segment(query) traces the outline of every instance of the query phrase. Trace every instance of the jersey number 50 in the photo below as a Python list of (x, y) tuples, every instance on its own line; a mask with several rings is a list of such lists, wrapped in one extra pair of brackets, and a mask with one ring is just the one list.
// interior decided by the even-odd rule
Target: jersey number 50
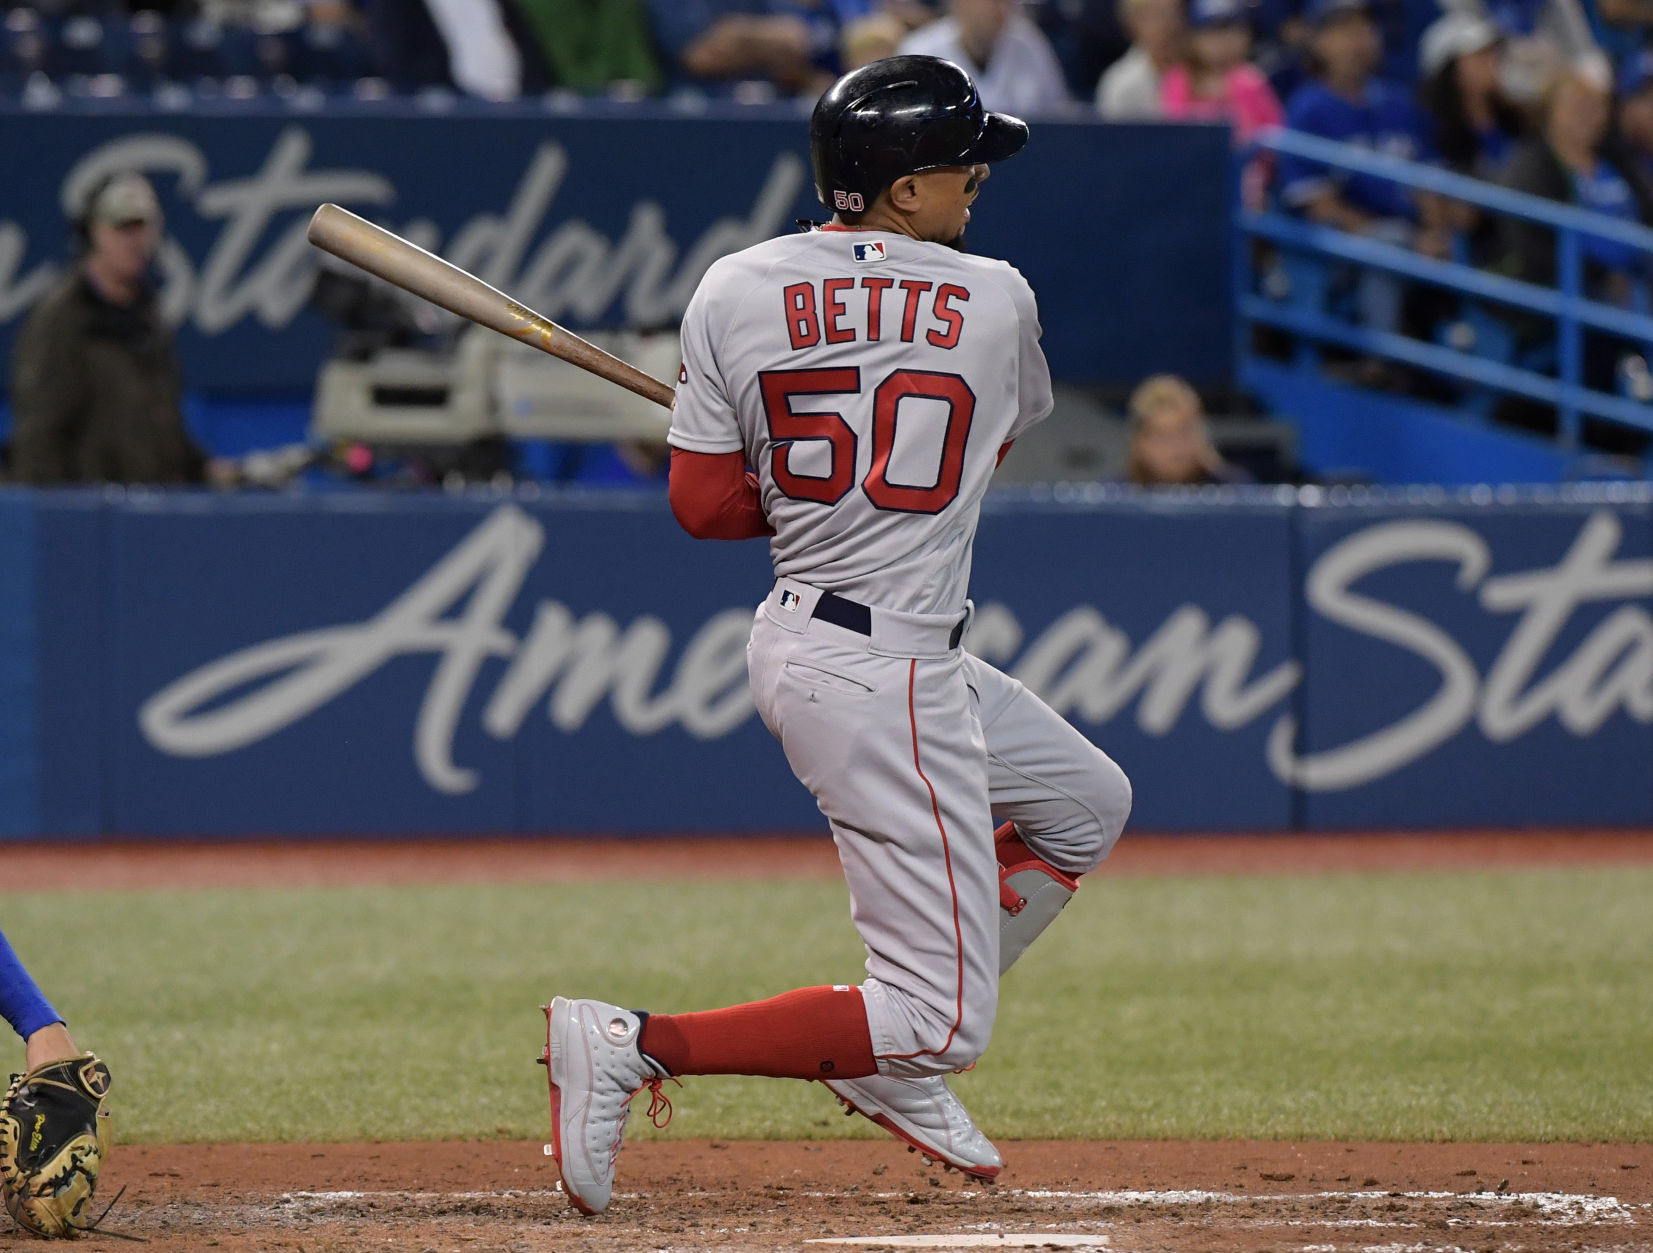
[[(872, 460), (862, 487), (870, 502), (880, 510), (928, 514), (940, 513), (958, 496), (976, 399), (960, 375), (902, 369), (891, 374), (873, 391)], [(789, 498), (835, 505), (854, 488), (858, 443), (856, 433), (837, 411), (794, 412), (790, 401), (793, 396), (858, 394), (862, 391), (859, 368), (845, 367), (766, 372), (759, 375), (772, 449), (771, 473), (777, 488)], [(907, 398), (926, 398), (947, 403), (947, 418), (935, 483), (927, 486), (892, 483), (888, 477), (889, 460), (894, 449), (899, 406)], [(824, 476), (795, 474), (788, 463), (793, 444), (802, 441), (825, 441), (830, 447), (830, 469)]]

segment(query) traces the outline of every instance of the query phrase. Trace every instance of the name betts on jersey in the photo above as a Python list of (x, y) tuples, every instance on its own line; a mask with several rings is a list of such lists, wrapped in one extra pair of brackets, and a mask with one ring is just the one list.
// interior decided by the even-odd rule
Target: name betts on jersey
[(669, 440), (679, 450), (706, 453), (744, 452), (757, 476), (764, 513), (775, 531), (771, 550), (776, 573), (889, 610), (920, 613), (962, 612), (979, 505), (1004, 444), (1047, 414), (1052, 404), (1033, 294), (1022, 276), (1007, 264), (886, 232), (829, 228), (768, 241), (718, 261), (708, 273), (683, 322), (684, 368)]

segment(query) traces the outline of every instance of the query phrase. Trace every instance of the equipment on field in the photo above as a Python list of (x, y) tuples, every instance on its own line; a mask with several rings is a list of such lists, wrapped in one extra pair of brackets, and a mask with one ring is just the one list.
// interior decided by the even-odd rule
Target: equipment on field
[(1000, 974), (1005, 973), (1040, 934), (1052, 923), (1078, 890), (1078, 880), (1039, 858), (1021, 840), (1013, 823), (1006, 822), (995, 830), (995, 849), (1000, 868)]
[(97, 1227), (89, 1215), (107, 1145), (107, 1115), (105, 1104), (111, 1081), (107, 1066), (91, 1053), (39, 1066), (13, 1078), (0, 1104), (0, 1190), (7, 1212), (26, 1230), (41, 1237), (71, 1237)]
[[(359, 359), (334, 358), (324, 365), (318, 377), (311, 434), (316, 441), (356, 441), (376, 447), (451, 445), (506, 438), (602, 443), (623, 440), (663, 442), (669, 425), (668, 413), (647, 397), (622, 389), (566, 361), (513, 350), (498, 338), (466, 327), (449, 352), (388, 346)], [(659, 372), (674, 372), (679, 364), (676, 337), (616, 331), (595, 337), (601, 350)]]
[(810, 145), (817, 192), (822, 203), (836, 212), (861, 213), (896, 179), (925, 170), (1001, 161), (1018, 153), (1028, 141), (1028, 126), (1013, 116), (985, 111), (971, 77), (956, 64), (938, 57), (907, 55), (880, 60), (842, 77), (818, 100), (811, 118)]

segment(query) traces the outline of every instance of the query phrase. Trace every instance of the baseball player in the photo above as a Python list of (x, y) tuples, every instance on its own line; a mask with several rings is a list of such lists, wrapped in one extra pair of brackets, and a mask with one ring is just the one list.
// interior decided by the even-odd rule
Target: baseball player
[(630, 1100), (649, 1087), (651, 1118), (670, 1117), (660, 1086), (668, 1076), (728, 1073), (822, 1080), (844, 1104), (945, 1165), (991, 1181), (1003, 1161), (945, 1082), (984, 1053), (996, 1011), (998, 981), (1116, 843), (1130, 808), (1130, 787), (1119, 767), (1020, 684), (959, 647), (971, 612), (966, 592), (980, 500), (1009, 443), (1052, 408), (1033, 292), (1014, 268), (958, 250), (988, 166), (1017, 154), (1029, 135), (1021, 120), (984, 110), (967, 72), (939, 57), (903, 56), (876, 62), (839, 79), (814, 108), (810, 138), (818, 195), (835, 213), (829, 226), (757, 245), (713, 264), (686, 312), (672, 429), (671, 506), (692, 536), (731, 539), (770, 535), (776, 581), (756, 614), (747, 654), (755, 705), (831, 826), (868, 960), (862, 985), (804, 988), (758, 1003), (672, 1016), (559, 997), (546, 1007), (554, 1153), (570, 1202), (588, 1215), (607, 1207)]
[(78, 1051), (62, 1020), (19, 961), (5, 937), (0, 932), (0, 1013), (25, 1041), (25, 1072), (13, 1075), (0, 1100), (0, 1202), (20, 1226), (39, 1237), (70, 1237), (99, 1228), (90, 1212), (107, 1146), (105, 1103), (110, 1085), (109, 1069), (95, 1055)]

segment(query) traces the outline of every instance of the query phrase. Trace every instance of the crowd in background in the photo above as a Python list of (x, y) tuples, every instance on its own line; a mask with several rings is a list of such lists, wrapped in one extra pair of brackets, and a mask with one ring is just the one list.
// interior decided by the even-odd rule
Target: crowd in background
[[(1163, 0), (475, 0), (36, 0), (0, 9), (0, 92), (48, 102), (62, 92), (105, 95), (167, 88), (247, 96), (308, 91), (375, 97), (398, 92), (450, 93), (501, 102), (556, 91), (627, 98), (688, 93), (755, 101), (782, 96), (812, 97), (847, 69), (899, 51), (953, 58), (972, 72), (989, 107), (1039, 118), (1095, 111), (1109, 120), (1228, 120), (1240, 142), (1275, 123), (1492, 178), (1622, 216), (1645, 217), (1653, 208), (1653, 0)], [(1447, 220), (1444, 209), (1367, 178), (1330, 182), (1323, 171), (1288, 162), (1275, 184), (1284, 204), (1311, 217), (1443, 253), (1453, 232), (1468, 231), (1483, 257), (1496, 244), (1520, 273), (1543, 270), (1527, 241), (1494, 241), (1489, 225)], [(1269, 169), (1252, 170), (1247, 195), (1260, 202)], [(1602, 252), (1593, 261), (1611, 271), (1615, 260)]]
[[(113, 93), (175, 87), (236, 95), (313, 90), (373, 97), (398, 92), (445, 92), (501, 102), (556, 90), (624, 98), (689, 93), (753, 100), (813, 95), (847, 69), (902, 51), (946, 56), (971, 70), (989, 107), (1039, 118), (1095, 111), (1109, 120), (1228, 120), (1241, 144), (1272, 123), (1425, 160), (1621, 216), (1645, 218), (1653, 209), (1653, 0), (1335, 0), (647, 0), (38, 0), (6, 8), (0, 36), (0, 94)], [(1260, 203), (1270, 173), (1283, 204), (1310, 217), (1442, 254), (1466, 232), (1481, 259), (1526, 275), (1542, 273), (1547, 261), (1528, 239), (1496, 239), (1491, 224), (1451, 219), (1449, 207), (1412, 198), (1375, 178), (1335, 178), (1302, 162), (1249, 171), (1247, 195)], [(1591, 262), (1607, 273), (1623, 273), (1619, 259), (1600, 249)], [(1380, 291), (1365, 298), (1375, 324), (1384, 322)]]
[[(149, 90), (165, 82), (252, 93), (304, 84), (363, 96), (434, 88), (501, 102), (555, 89), (624, 97), (688, 91), (761, 99), (780, 95), (813, 96), (839, 73), (900, 50), (955, 58), (973, 72), (991, 106), (1041, 116), (1091, 106), (1112, 119), (1231, 117), (1245, 131), (1278, 118), (1279, 105), (1315, 74), (1326, 7), (1315, 0), (799, 0), (33, 0), (0, 4), (0, 91), (21, 92), (32, 78), (91, 95)], [(1463, 22), (1424, 41), (1424, 29), (1443, 13), (1481, 20), (1506, 41), (1502, 85), (1525, 106), (1534, 104), (1563, 61), (1594, 48), (1615, 65), (1634, 58), (1653, 24), (1653, 0), (1445, 0), (1374, 0), (1382, 78), (1420, 81), (1432, 108), (1455, 109), (1462, 99), (1436, 96), (1434, 78), (1473, 41)]]
[[(103, 96), (170, 89), (248, 97), (305, 91), (373, 99), (401, 92), (508, 101), (558, 91), (625, 99), (692, 94), (755, 102), (786, 96), (810, 99), (845, 70), (901, 51), (947, 56), (972, 71), (988, 107), (1039, 118), (1096, 115), (1115, 121), (1229, 121), (1238, 145), (1272, 124), (1448, 168), (1629, 221), (1653, 219), (1653, 0), (919, 0), (44, 0), (8, 7), (0, 0), (0, 92), (45, 105), (64, 93)], [(1243, 195), (1254, 208), (1270, 203), (1314, 221), (1541, 284), (1556, 282), (1556, 244), (1548, 227), (1487, 214), (1380, 179), (1290, 158), (1252, 160), (1244, 171)], [(1132, 478), (1227, 482), (1191, 390), (1156, 378), (1132, 399)], [(1444, 312), (1392, 274), (1351, 268), (1344, 278), (1362, 324), (1428, 338)], [(1621, 243), (1592, 238), (1584, 245), (1588, 294), (1626, 307), (1648, 308), (1649, 256)], [(168, 359), (149, 362), (166, 402), (142, 417), (166, 428), (173, 465), (164, 477), (199, 480), (214, 473), (197, 449), (180, 442)], [(66, 289), (54, 316), (94, 336), (123, 300), (95, 281)], [(70, 475), (65, 451), (29, 442), (26, 428), (18, 450), (55, 467), (45, 477), (99, 477), (92, 466)], [(156, 225), (130, 206), (125, 224), (88, 213), (82, 229), (138, 235)], [(1589, 344), (1591, 382), (1609, 386), (1614, 344)], [(126, 338), (148, 344), (154, 313), (116, 317)], [(50, 397), (55, 405), (86, 380), (81, 372)], [(1516, 325), (1530, 349), (1541, 330)]]

